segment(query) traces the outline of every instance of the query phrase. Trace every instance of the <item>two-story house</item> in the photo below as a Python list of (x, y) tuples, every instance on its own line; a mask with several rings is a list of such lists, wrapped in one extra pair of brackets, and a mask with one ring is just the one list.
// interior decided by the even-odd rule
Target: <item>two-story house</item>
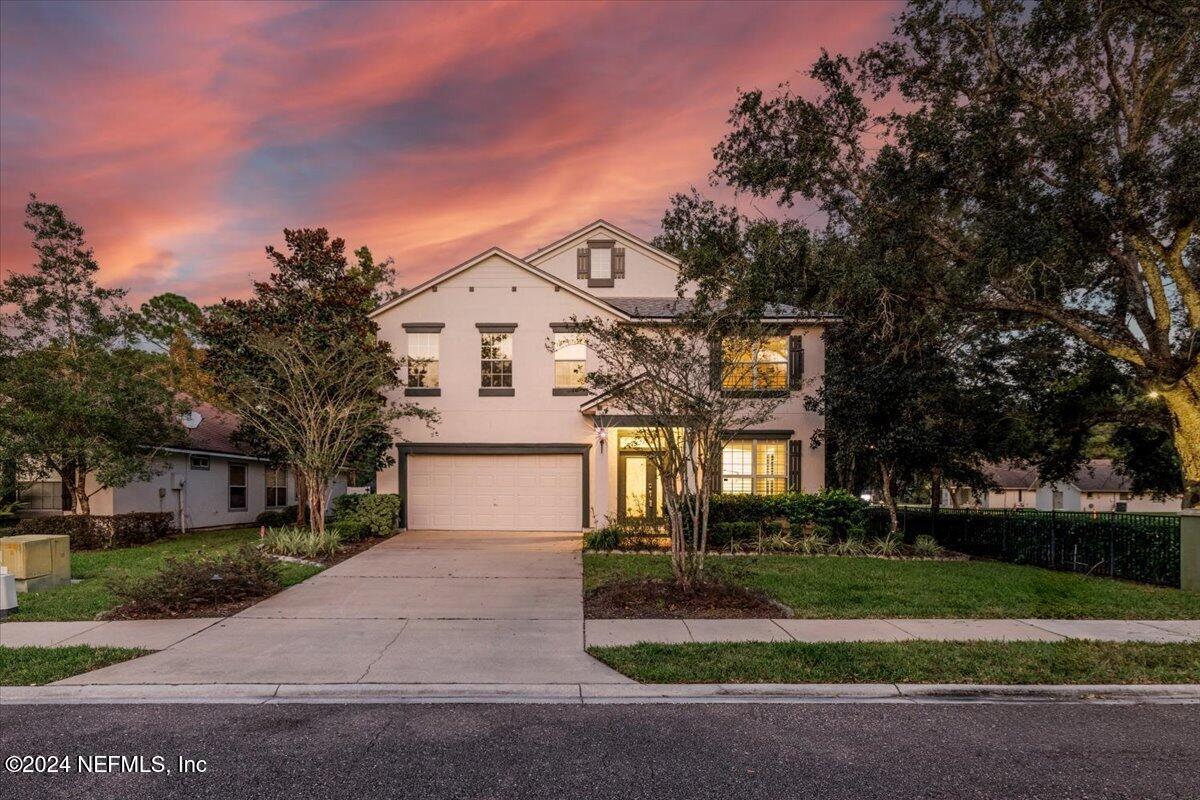
[[(384, 338), (409, 361), (404, 396), (438, 409), (441, 419), (432, 431), (419, 422), (404, 421), (397, 432), (397, 463), (377, 474), (378, 491), (404, 496), (408, 528), (482, 530), (581, 530), (615, 519), (643, 519), (661, 514), (661, 491), (633, 419), (614, 413), (582, 386), (592, 355), (568, 322), (593, 315), (634, 324), (667, 323), (680, 305), (676, 292), (679, 261), (614, 224), (599, 220), (523, 258), (494, 247), (422, 283), (372, 312)], [(817, 390), (824, 369), (823, 327), (830, 318), (789, 309), (774, 309), (770, 320), (780, 334), (755, 356), (763, 363), (755, 372), (775, 388), (795, 387), (769, 423), (740, 435), (723, 453), (722, 492), (818, 491), (824, 484), (824, 451), (809, 444), (812, 433), (823, 425), (821, 416), (805, 409), (804, 396)]]

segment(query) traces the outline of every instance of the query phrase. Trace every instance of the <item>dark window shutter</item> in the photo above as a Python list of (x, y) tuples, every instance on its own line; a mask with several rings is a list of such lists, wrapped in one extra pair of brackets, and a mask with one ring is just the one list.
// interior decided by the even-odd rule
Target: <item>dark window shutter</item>
[(789, 357), (788, 367), (789, 371), (789, 389), (798, 389), (802, 387), (804, 375), (804, 362), (803, 337), (799, 335), (789, 336), (789, 347), (788, 351)]
[(590, 250), (587, 248), (579, 248), (577, 251), (577, 279), (590, 279)]
[(624, 248), (614, 247), (612, 251), (612, 275), (614, 279), (625, 277), (625, 252)]
[(791, 440), (788, 444), (788, 471), (789, 489), (792, 491), (800, 491), (801, 466), (803, 447), (803, 441), (797, 440)]

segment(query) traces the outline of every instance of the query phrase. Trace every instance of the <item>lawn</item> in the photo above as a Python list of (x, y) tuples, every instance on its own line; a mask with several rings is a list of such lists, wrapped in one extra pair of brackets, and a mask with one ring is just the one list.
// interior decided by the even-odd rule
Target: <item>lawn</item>
[[(778, 555), (728, 558), (713, 557), (707, 562), (713, 574), (763, 592), (793, 609), (796, 618), (1011, 618), (1144, 619), (1200, 619), (1200, 593), (1061, 572), (1034, 567), (984, 561), (909, 561), (863, 558)], [(670, 577), (670, 565), (667, 556), (584, 554), (584, 589), (625, 578)]]
[(0, 647), (0, 685), (7, 686), (43, 685), (144, 655), (150, 651), (128, 648), (94, 647), (82, 645), (60, 647)]
[[(108, 590), (106, 577), (122, 571), (132, 576), (148, 575), (156, 570), (166, 558), (192, 555), (202, 550), (209, 553), (233, 550), (243, 543), (254, 541), (258, 535), (258, 529), (242, 528), (228, 530), (196, 533), (162, 540), (146, 546), (97, 551), (76, 551), (71, 554), (72, 577), (82, 582), (48, 591), (22, 594), (18, 596), (19, 612), (9, 619), (14, 622), (37, 621), (90, 620), (117, 605), (116, 599)], [(280, 576), (285, 587), (296, 584), (319, 572), (320, 568), (299, 564), (285, 563), (280, 565)]]
[(627, 676), (644, 683), (945, 683), (1002, 684), (1159, 684), (1200, 682), (1200, 644), (1113, 643), (1088, 641), (1040, 642), (912, 642), (794, 643), (758, 642), (736, 643), (644, 644), (622, 647), (592, 647), (588, 652)]

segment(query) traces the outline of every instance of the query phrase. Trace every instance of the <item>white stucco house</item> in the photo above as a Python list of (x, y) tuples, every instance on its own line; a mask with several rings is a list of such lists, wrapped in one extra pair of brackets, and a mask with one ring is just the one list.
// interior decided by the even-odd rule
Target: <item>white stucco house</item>
[[(179, 447), (157, 447), (156, 474), (151, 479), (99, 490), (90, 497), (90, 513), (103, 516), (136, 512), (172, 512), (176, 529), (212, 528), (251, 524), (262, 511), (284, 508), (296, 502), (294, 474), (286, 468), (272, 469), (266, 460), (254, 456), (233, 440), (238, 417), (206, 403), (200, 403), (184, 418), (185, 442)], [(18, 516), (60, 515), (71, 511), (70, 498), (55, 474), (23, 480), (17, 498), (25, 504)], [(346, 475), (341, 475), (330, 486), (331, 497), (346, 492)]]
[[(637, 432), (639, 421), (606, 408), (602, 398), (591, 397), (581, 383), (592, 355), (567, 321), (596, 315), (637, 325), (669, 322), (679, 304), (676, 292), (679, 261), (614, 224), (600, 219), (522, 258), (495, 246), (441, 273), (376, 309), (372, 316), (396, 352), (410, 358), (403, 394), (441, 412), (434, 431), (415, 421), (402, 421), (396, 431), (396, 464), (376, 474), (377, 491), (404, 496), (408, 528), (488, 530), (582, 530), (613, 520), (643, 519), (661, 514), (661, 489)], [(823, 329), (831, 317), (776, 308), (769, 313), (780, 334), (758, 355), (777, 388), (789, 394), (769, 423), (741, 435), (724, 451), (722, 490), (733, 492), (819, 491), (824, 486), (824, 450), (810, 446), (812, 432), (823, 425), (821, 416), (805, 409), (804, 396), (818, 389), (824, 369)]]
[[(1157, 498), (1133, 493), (1130, 479), (1116, 471), (1112, 459), (1092, 459), (1079, 468), (1072, 479), (1043, 485), (1035, 467), (1012, 464), (989, 465), (984, 469), (998, 488), (977, 495), (967, 488), (954, 488), (956, 505), (960, 507), (977, 507), (999, 509), (1024, 509), (1096, 512), (1179, 512), (1183, 501), (1180, 496)], [(951, 505), (951, 495), (947, 490), (943, 497), (943, 505)]]

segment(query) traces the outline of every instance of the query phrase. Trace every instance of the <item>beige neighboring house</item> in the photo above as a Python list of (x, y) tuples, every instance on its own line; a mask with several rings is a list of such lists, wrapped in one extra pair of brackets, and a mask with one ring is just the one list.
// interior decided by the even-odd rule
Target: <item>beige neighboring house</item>
[[(404, 396), (439, 410), (441, 418), (434, 431), (408, 419), (397, 428), (396, 464), (376, 474), (378, 492), (403, 495), (409, 529), (582, 530), (610, 519), (633, 520), (661, 517), (661, 487), (636, 429), (642, 422), (583, 389), (583, 377), (594, 356), (571, 330), (569, 319), (594, 316), (636, 324), (669, 323), (682, 305), (676, 295), (679, 261), (614, 224), (598, 220), (522, 258), (494, 247), (422, 283), (372, 312), (384, 339), (410, 360)], [(778, 307), (767, 312), (781, 334), (757, 355), (765, 382), (789, 396), (769, 422), (740, 436), (724, 452), (722, 486), (726, 492), (818, 491), (824, 486), (824, 450), (809, 446), (811, 434), (824, 423), (821, 416), (804, 408), (804, 397), (818, 390), (824, 370), (823, 328), (831, 318)]]
[[(1036, 468), (1012, 464), (990, 465), (984, 469), (999, 488), (976, 496), (968, 488), (955, 489), (958, 506), (990, 508), (1109, 512), (1177, 512), (1181, 510), (1182, 498), (1178, 496), (1157, 499), (1149, 495), (1133, 495), (1130, 478), (1117, 472), (1111, 459), (1092, 459), (1084, 464), (1070, 480), (1047, 485), (1041, 484)], [(950, 505), (951, 499), (949, 493), (945, 493), (943, 502)]]
[[(201, 402), (183, 420), (187, 442), (178, 448), (160, 448), (156, 475), (149, 480), (133, 482), (123, 487), (103, 489), (90, 497), (90, 512), (95, 515), (110, 515), (137, 512), (168, 512), (173, 513), (176, 527), (195, 528), (210, 528), (250, 524), (265, 510), (281, 509), (296, 502), (294, 475), (287, 468), (272, 469), (265, 460), (250, 455), (232, 439), (238, 417)], [(24, 483), (17, 498), (26, 504), (19, 516), (44, 516), (71, 513), (70, 499), (55, 476)], [(346, 476), (340, 476), (330, 487), (331, 497), (346, 492)]]

